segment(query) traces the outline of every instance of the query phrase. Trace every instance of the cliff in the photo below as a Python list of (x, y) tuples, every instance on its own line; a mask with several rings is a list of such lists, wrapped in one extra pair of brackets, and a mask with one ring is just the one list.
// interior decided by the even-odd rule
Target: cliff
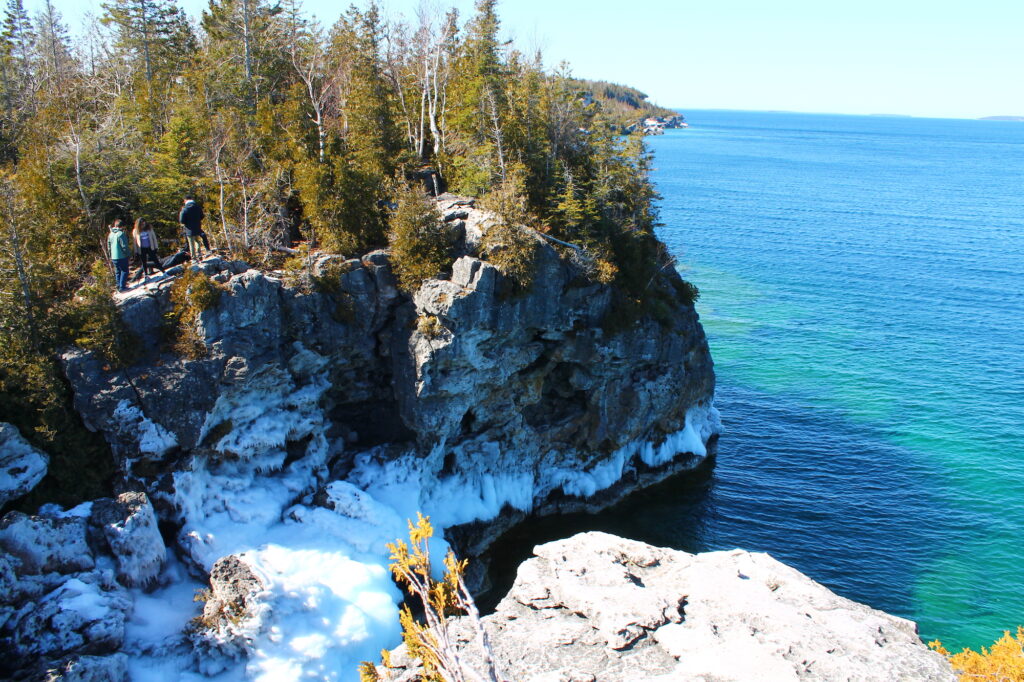
[[(62, 670), (111, 678), (179, 679), (182, 670), (273, 680), (351, 670), (397, 640), (398, 591), (388, 576), (386, 542), (406, 535), (406, 519), (428, 513), (463, 555), (475, 555), (506, 527), (529, 514), (600, 508), (629, 492), (701, 462), (719, 431), (711, 358), (692, 303), (681, 301), (657, 319), (644, 318), (613, 334), (604, 330), (613, 310), (611, 287), (590, 282), (578, 265), (538, 238), (537, 275), (528, 291), (518, 291), (486, 260), (480, 244), (492, 221), (468, 200), (447, 196), (441, 203), (446, 223), (458, 238), (451, 274), (425, 283), (412, 297), (398, 291), (386, 251), (354, 259), (320, 255), (308, 274), (258, 271), (241, 262), (210, 259), (196, 266), (218, 284), (214, 304), (199, 312), (190, 331), (206, 350), (202, 357), (187, 359), (164, 349), (171, 279), (117, 297), (118, 312), (140, 350), (141, 360), (120, 370), (82, 349), (69, 349), (61, 360), (86, 426), (104, 435), (121, 470), (116, 498), (66, 511), (47, 507), (35, 516), (5, 517), (0, 533), (11, 590), (4, 594), (2, 635), (25, 671)], [(201, 613), (190, 599), (213, 576)], [(671, 291), (679, 275), (669, 268), (656, 285)], [(53, 641), (34, 638), (41, 629), (55, 633)], [(69, 609), (80, 615), (71, 622), (58, 616)], [(81, 560), (60, 559), (70, 546)], [(50, 539), (32, 550), (35, 536)]]
[[(841, 597), (766, 554), (737, 551), (696, 554), (663, 549), (601, 533), (587, 533), (535, 547), (535, 557), (520, 565), (514, 585), (493, 614), (482, 619), (500, 677), (507, 680), (567, 680), (575, 682), (639, 682), (647, 680), (742, 682), (753, 680), (848, 680), (888, 682), (899, 680), (954, 682), (956, 678), (946, 657), (929, 650), (918, 637), (915, 624)], [(453, 621), (449, 634), (466, 668), (484, 671), (476, 630), (465, 616)], [(409, 658), (403, 645), (389, 655), (391, 669), (377, 668), (383, 680), (403, 682), (419, 679), (420, 663)]]

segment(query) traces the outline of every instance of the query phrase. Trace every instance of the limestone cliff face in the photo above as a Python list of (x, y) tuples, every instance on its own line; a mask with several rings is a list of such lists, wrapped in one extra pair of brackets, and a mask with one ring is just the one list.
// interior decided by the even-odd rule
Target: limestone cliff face
[(611, 288), (589, 282), (548, 244), (540, 242), (536, 283), (525, 293), (512, 293), (497, 268), (470, 254), (489, 225), (487, 216), (463, 199), (445, 203), (446, 220), (465, 236), (449, 279), (429, 280), (411, 298), (399, 292), (385, 251), (358, 258), (322, 257), (313, 264), (317, 287), (289, 283), (283, 273), (260, 272), (240, 262), (208, 260), (199, 266), (225, 289), (216, 305), (202, 313), (197, 332), (210, 348), (206, 358), (188, 361), (159, 350), (170, 281), (128, 294), (118, 302), (122, 317), (146, 350), (145, 360), (124, 370), (109, 370), (96, 356), (76, 349), (64, 354), (64, 365), (86, 425), (105, 434), (120, 462), (127, 486), (148, 490), (162, 519), (180, 523), (184, 517), (181, 472), (247, 462), (264, 473), (306, 466), (310, 485), (291, 493), (297, 502), (332, 480), (351, 478), (358, 485), (400, 459), (418, 475), (422, 507), (457, 484), (480, 494), (463, 512), (440, 513), (445, 526), (492, 520), (489, 531), (463, 534), (465, 549), (478, 550), (502, 525), (493, 519), (503, 507), (503, 523), (528, 513), (608, 504), (625, 492), (698, 462), (719, 428), (713, 405), (714, 373), (705, 337), (692, 305), (680, 302), (665, 321), (644, 320), (616, 335), (602, 330), (611, 302)]

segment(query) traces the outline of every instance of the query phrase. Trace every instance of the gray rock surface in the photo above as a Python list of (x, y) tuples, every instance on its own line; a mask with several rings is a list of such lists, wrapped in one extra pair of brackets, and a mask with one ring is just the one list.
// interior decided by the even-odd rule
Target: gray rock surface
[[(317, 486), (347, 475), (362, 452), (383, 463), (403, 456), (415, 458), (427, 483), (449, 478), (477, 481), (489, 476), (531, 476), (534, 485), (528, 507), (538, 514), (606, 506), (631, 490), (697, 464), (718, 427), (712, 405), (714, 374), (706, 340), (692, 304), (667, 305), (661, 320), (644, 318), (614, 335), (605, 329), (611, 308), (612, 288), (588, 280), (580, 265), (559, 255), (549, 243), (539, 239), (535, 285), (517, 294), (499, 270), (485, 260), (479, 245), (493, 220), (467, 199), (445, 194), (438, 203), (448, 224), (463, 223), (464, 237), (449, 279), (428, 280), (412, 297), (398, 291), (387, 251), (375, 251), (359, 259), (324, 255), (314, 261), (309, 277), (256, 271), (239, 262), (210, 259), (196, 267), (224, 284), (218, 303), (201, 314), (196, 330), (209, 349), (206, 358), (190, 360), (156, 350), (172, 281), (165, 280), (116, 298), (126, 325), (152, 352), (135, 366), (113, 371), (91, 353), (71, 349), (61, 359), (85, 425), (102, 433), (114, 451), (128, 488), (146, 490), (159, 518), (176, 523), (182, 515), (175, 473), (240, 454), (227, 446), (240, 443), (259, 420), (294, 409), (289, 403), (308, 386), (325, 384), (312, 413), (303, 416), (330, 445), (325, 459), (310, 429), (295, 429), (267, 447), (280, 452), (259, 467), (266, 472), (303, 457), (315, 462)], [(475, 554), (523, 513), (509, 506), (495, 523), (468, 526), (454, 535), (463, 554)], [(697, 442), (651, 464), (639, 461), (639, 444), (663, 445), (687, 427), (692, 409)], [(291, 388), (244, 412), (247, 425), (239, 425), (224, 405), (263, 390), (268, 380)], [(679, 276), (670, 268), (653, 286), (674, 297)], [(568, 484), (577, 471), (590, 478), (581, 486)], [(317, 357), (316, 362), (293, 362), (302, 353)], [(296, 500), (316, 490), (300, 490)]]
[(152, 585), (159, 576), (166, 557), (166, 548), (159, 531), (153, 507), (144, 492), (121, 493), (115, 500), (97, 500), (92, 506), (92, 519), (101, 529), (111, 552), (117, 560), (117, 573), (119, 581), (127, 587), (143, 587)]
[[(262, 606), (259, 597), (264, 588), (263, 581), (240, 556), (230, 555), (217, 561), (210, 572), (210, 587), (200, 620), (200, 626), (192, 632), (192, 639), (199, 656), (213, 660), (222, 657), (234, 660), (240, 659), (245, 655), (251, 635), (258, 629)], [(215, 669), (207, 669), (207, 673), (216, 673)]]
[(95, 563), (92, 552), (87, 542), (87, 520), (79, 516), (57, 518), (42, 516), (29, 516), (20, 512), (8, 512), (0, 522), (0, 548), (19, 562), (18, 574), (30, 574), (57, 573), (66, 574), (94, 569)]
[[(116, 652), (123, 644), (126, 622), (132, 608), (132, 598), (115, 577), (115, 558), (98, 550), (92, 537), (102, 537), (95, 526), (90, 527), (90, 512), (97, 503), (84, 505), (67, 513), (48, 505), (31, 517), (15, 510), (6, 514), (0, 523), (0, 627), (0, 649), (12, 652), (13, 657), (0, 658), (0, 674), (19, 679), (107, 679), (118, 679), (117, 672), (124, 669), (124, 661), (94, 656)], [(133, 551), (122, 546), (121, 551)]]
[(48, 671), (43, 678), (46, 682), (128, 682), (128, 658), (126, 654), (118, 653), (107, 656), (81, 656), (71, 659)]
[(116, 651), (123, 643), (126, 618), (131, 610), (132, 600), (108, 573), (95, 572), (68, 578), (55, 589), (36, 601), (24, 603), (5, 626), (4, 643), (24, 661), (63, 656), (72, 653), (110, 653)]
[(16, 427), (8, 423), (0, 422), (0, 507), (32, 490), (44, 477), (48, 469), (49, 459), (47, 454), (35, 448), (23, 438)]
[[(483, 619), (496, 659), (506, 679), (521, 681), (592, 680), (609, 681), (678, 680), (711, 682), (766, 680), (876, 681), (955, 681), (953, 671), (944, 657), (927, 649), (918, 636), (914, 623), (845, 599), (766, 554), (737, 551), (692, 554), (655, 547), (601, 533), (586, 533), (535, 547), (535, 557), (521, 564), (513, 587), (493, 614)], [(479, 650), (465, 617), (454, 626), (467, 664), (481, 671)], [(403, 667), (388, 672), (389, 679), (415, 679), (417, 665), (399, 649), (393, 659)]]

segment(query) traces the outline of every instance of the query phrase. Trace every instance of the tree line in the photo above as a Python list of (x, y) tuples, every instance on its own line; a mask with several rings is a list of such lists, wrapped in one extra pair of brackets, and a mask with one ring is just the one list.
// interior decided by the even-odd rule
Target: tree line
[[(106, 226), (114, 219), (146, 218), (164, 240), (178, 237), (177, 212), (183, 194), (194, 193), (205, 207), (207, 231), (221, 247), (254, 263), (268, 258), (275, 248), (302, 241), (316, 248), (353, 255), (388, 244), (399, 234), (408, 253), (410, 230), (396, 229), (396, 217), (417, 211), (392, 210), (396, 202), (423, 202), (412, 178), (429, 167), (451, 191), (480, 198), (512, 221), (573, 244), (586, 253), (593, 279), (618, 284), (626, 301), (640, 301), (667, 257), (652, 233), (656, 222), (648, 155), (640, 137), (623, 137), (564, 66), (546, 71), (539, 54), (525, 53), (503, 39), (495, 0), (479, 0), (465, 23), (455, 11), (420, 11), (410, 20), (386, 21), (375, 4), (350, 8), (329, 28), (306, 16), (299, 0), (212, 0), (197, 21), (189, 18), (174, 0), (112, 0), (74, 38), (50, 0), (36, 16), (29, 16), (20, 0), (6, 0), (0, 38), (0, 208), (3, 212), (0, 263), (0, 412), (51, 453), (102, 446), (69, 425), (67, 394), (53, 358), (67, 344), (109, 343), (116, 316), (104, 271)], [(68, 445), (69, 432), (83, 441)]]

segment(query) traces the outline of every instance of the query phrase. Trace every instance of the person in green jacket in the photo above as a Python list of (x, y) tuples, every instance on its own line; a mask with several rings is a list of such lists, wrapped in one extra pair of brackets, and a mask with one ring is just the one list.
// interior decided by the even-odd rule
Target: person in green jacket
[(117, 290), (122, 291), (127, 290), (127, 282), (129, 271), (130, 248), (128, 235), (124, 232), (122, 220), (117, 218), (110, 227), (108, 238), (108, 249), (110, 257), (114, 266)]

